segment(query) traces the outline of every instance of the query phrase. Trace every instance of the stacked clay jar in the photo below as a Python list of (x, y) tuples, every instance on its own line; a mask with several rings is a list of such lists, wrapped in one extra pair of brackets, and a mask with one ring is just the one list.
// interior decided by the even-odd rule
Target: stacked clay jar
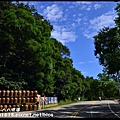
[(33, 91), (25, 90), (0, 90), (0, 110), (11, 108), (20, 108), (20, 106), (24, 106), (25, 108), (25, 110), (37, 110), (37, 104), (36, 106), (37, 100), (37, 92), (38, 94), (37, 90)]

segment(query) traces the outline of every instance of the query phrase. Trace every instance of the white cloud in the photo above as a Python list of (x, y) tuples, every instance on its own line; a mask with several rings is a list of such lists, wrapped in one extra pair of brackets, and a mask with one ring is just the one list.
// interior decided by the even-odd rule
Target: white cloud
[(62, 18), (63, 13), (61, 9), (55, 4), (51, 5), (53, 6), (48, 6), (44, 11), (44, 13), (48, 20), (53, 21), (55, 21), (61, 18)]
[(91, 32), (87, 30), (85, 30), (83, 34), (83, 35), (89, 39), (89, 38), (93, 38), (93, 36), (97, 33), (92, 31), (93, 32)]
[(81, 19), (79, 18), (78, 17), (75, 21), (79, 24), (80, 24)]
[(94, 6), (95, 10), (96, 10), (102, 7), (102, 5), (100, 4), (95, 4)]
[(87, 1), (82, 1), (81, 4), (91, 4), (91, 2)]
[(85, 9), (88, 11), (92, 10), (91, 9), (91, 6), (90, 5)]
[(77, 64), (83, 64), (90, 63), (94, 63), (94, 61), (86, 61), (84, 62), (80, 62)]
[(68, 12), (68, 9), (65, 9), (65, 12)]
[(51, 34), (51, 37), (55, 38), (59, 41), (64, 44), (67, 42), (74, 42), (75, 41), (77, 36), (76, 36), (74, 32), (63, 26), (56, 26), (55, 24), (54, 29)]
[(81, 4), (91, 4), (91, 2), (87, 1), (77, 1), (74, 3)]
[(79, 62), (79, 64), (85, 64), (85, 62)]
[(76, 6), (67, 6), (70, 8), (74, 8)]
[(88, 61), (88, 63), (94, 63), (94, 61)]
[(76, 1), (73, 3), (77, 8), (79, 5), (79, 9), (82, 10), (90, 10), (90, 6), (89, 5), (93, 2), (85, 1)]
[(83, 3), (80, 2), (81, 4), (76, 4), (77, 7), (79, 5), (79, 10), (85, 10), (90, 11), (92, 7), (90, 2), (90, 4), (85, 3), (87, 4)]
[(91, 28), (93, 29), (94, 28), (96, 30), (103, 28), (105, 26), (113, 26), (114, 24), (114, 20), (116, 16), (115, 12), (111, 11), (109, 12), (108, 12), (91, 20), (90, 19)]
[(64, 2), (63, 1), (64, 5), (73, 3), (71, 2), (66, 2), (68, 1)]
[[(25, 3), (29, 3), (29, 5), (34, 5), (36, 9), (39, 5), (40, 7), (40, 2), (34, 1), (30, 2), (32, 1), (29, 1)], [(26, 1), (21, 1), (24, 2)]]
[(42, 9), (46, 6), (41, 5), (40, 8), (41, 9)]
[(74, 29), (76, 27), (75, 23), (70, 24), (73, 26)]
[(116, 15), (115, 11), (110, 11), (106, 13), (101, 15), (102, 16), (95, 17), (95, 18), (90, 20), (88, 24), (89, 24), (88, 28), (86, 29), (85, 30), (83, 34), (84, 34), (84, 36), (88, 37), (86, 38), (91, 38), (95, 35), (96, 35), (98, 31), (104, 27), (113, 27), (115, 25), (114, 20), (114, 19), (116, 16)]
[(76, 14), (74, 14), (73, 17), (76, 17)]
[(80, 8), (80, 10), (82, 10), (86, 9), (86, 5), (82, 5)]
[(84, 75), (87, 75), (88, 73), (89, 72), (82, 71), (80, 72)]

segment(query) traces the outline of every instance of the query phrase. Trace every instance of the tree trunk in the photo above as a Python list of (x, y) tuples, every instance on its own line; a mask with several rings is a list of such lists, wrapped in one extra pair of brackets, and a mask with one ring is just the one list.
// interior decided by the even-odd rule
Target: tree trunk
[(120, 79), (119, 81), (120, 75), (120, 71), (118, 71), (117, 74), (116, 78), (117, 78), (118, 85), (119, 91), (119, 98), (120, 96)]

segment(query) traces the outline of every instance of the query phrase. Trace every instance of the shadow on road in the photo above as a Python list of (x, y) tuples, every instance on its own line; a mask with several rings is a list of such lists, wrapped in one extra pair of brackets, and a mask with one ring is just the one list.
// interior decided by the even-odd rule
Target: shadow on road
[[(35, 113), (41, 113), (41, 116), (38, 117), (44, 118), (48, 118), (52, 117), (57, 118), (70, 118), (70, 117), (75, 115), (76, 117), (77, 119), (77, 117), (80, 118), (116, 118), (120, 117), (120, 107), (118, 105), (114, 104), (99, 104), (91, 105), (87, 104), (84, 104), (80, 105), (73, 105), (69, 107), (68, 105), (68, 107), (66, 106), (61, 108), (59, 107), (56, 109), (43, 110), (32, 112)], [(51, 113), (54, 116), (50, 116)], [(46, 115), (50, 114), (49, 115), (49, 116)], [(113, 110), (114, 108), (114, 112)]]

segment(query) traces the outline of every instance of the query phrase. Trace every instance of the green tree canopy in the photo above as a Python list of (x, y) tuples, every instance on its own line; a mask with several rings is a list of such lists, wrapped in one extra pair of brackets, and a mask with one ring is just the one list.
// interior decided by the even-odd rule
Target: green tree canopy
[(112, 75), (112, 76), (116, 76), (116, 78), (114, 77), (114, 81), (115, 79), (119, 84), (120, 78), (120, 4), (117, 4), (117, 7), (115, 9), (117, 13), (118, 17), (115, 18), (115, 27), (111, 28), (107, 27), (105, 27), (99, 31), (99, 32), (96, 36), (92, 37), (94, 38), (95, 51), (94, 51), (96, 58), (100, 59), (99, 60), (100, 65), (104, 66), (104, 71), (108, 73), (106, 74)]

